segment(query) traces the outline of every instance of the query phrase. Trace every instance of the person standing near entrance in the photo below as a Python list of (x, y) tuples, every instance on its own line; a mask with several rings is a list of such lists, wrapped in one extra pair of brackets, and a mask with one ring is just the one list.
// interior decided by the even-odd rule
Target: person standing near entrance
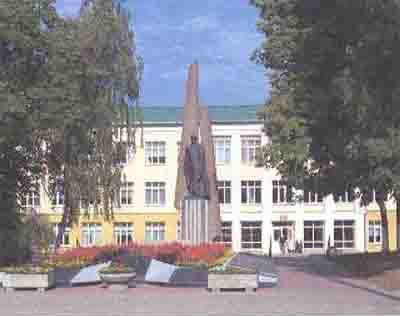
[(295, 244), (293, 231), (291, 230), (289, 230), (288, 233), (287, 248), (289, 253), (294, 253), (295, 249)]
[(282, 256), (283, 255), (285, 255), (286, 249), (285, 250), (286, 246), (286, 236), (285, 238), (284, 234), (281, 234), (279, 238), (279, 242)]

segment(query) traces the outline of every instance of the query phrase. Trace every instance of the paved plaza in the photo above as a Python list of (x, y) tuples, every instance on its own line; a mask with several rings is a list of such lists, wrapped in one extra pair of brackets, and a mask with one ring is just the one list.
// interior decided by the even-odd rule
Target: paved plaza
[(0, 315), (41, 315), (79, 316), (84, 315), (92, 316), (127, 315), (158, 315), (163, 316), (178, 315), (225, 315), (229, 316), (238, 315), (336, 315), (400, 315), (400, 299), (395, 297), (377, 293), (361, 287), (355, 287), (344, 280), (333, 277), (333, 268), (319, 259), (315, 260), (299, 258), (293, 259), (280, 258), (275, 260), (280, 279), (278, 287), (260, 289), (256, 292), (248, 294), (235, 292), (211, 293), (201, 288), (177, 288), (154, 286), (139, 284), (137, 288), (132, 288), (124, 292), (112, 292), (97, 285), (71, 288), (57, 288), (44, 293), (39, 293), (27, 291), (17, 291), (13, 293), (0, 293)]

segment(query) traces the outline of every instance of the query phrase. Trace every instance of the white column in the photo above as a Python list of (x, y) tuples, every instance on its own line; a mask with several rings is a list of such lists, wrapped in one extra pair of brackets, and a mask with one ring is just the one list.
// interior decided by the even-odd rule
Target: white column
[(241, 227), (240, 223), (241, 197), (241, 177), (240, 172), (241, 168), (241, 145), (240, 134), (232, 134), (231, 139), (231, 166), (232, 170), (231, 175), (231, 183), (232, 223), (232, 247), (235, 252), (240, 251), (241, 247)]
[(295, 241), (298, 241), (302, 243), (304, 242), (304, 202), (302, 202), (296, 204), (296, 212), (295, 231)]
[(271, 178), (272, 180), (271, 172), (263, 167), (263, 170), (260, 169), (260, 172), (263, 172), (262, 185), (262, 212), (263, 210), (262, 217), (262, 240), (263, 244), (262, 251), (267, 254), (269, 253), (270, 245), (272, 237), (272, 183)]
[(366, 217), (366, 207), (362, 207), (361, 204), (361, 197), (357, 197), (354, 201), (353, 203), (354, 207), (355, 219), (355, 246), (356, 250), (364, 252), (367, 251), (368, 232), (367, 229), (366, 224), (367, 226), (365, 215)]
[[(325, 249), (329, 247), (334, 245), (334, 215), (336, 211), (336, 206), (333, 195), (331, 194), (324, 198), (323, 205), (324, 205), (325, 223)], [(330, 238), (330, 245), (328, 245), (328, 242)]]

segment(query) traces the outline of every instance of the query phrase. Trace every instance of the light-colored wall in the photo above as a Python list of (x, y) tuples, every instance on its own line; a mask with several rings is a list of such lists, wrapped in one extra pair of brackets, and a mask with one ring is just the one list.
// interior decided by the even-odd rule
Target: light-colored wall
[[(269, 170), (241, 163), (241, 136), (249, 136), (260, 135), (262, 144), (268, 143), (268, 139), (262, 131), (262, 124), (213, 124), (212, 129), (213, 136), (231, 136), (231, 159), (228, 165), (217, 165), (217, 178), (221, 181), (231, 181), (231, 205), (221, 205), (221, 217), (223, 221), (232, 221), (233, 248), (239, 251), (241, 240), (241, 221), (262, 221), (263, 233), (263, 251), (268, 253), (270, 240), (272, 233), (272, 221), (286, 220), (294, 222), (297, 240), (303, 240), (303, 220), (325, 220), (325, 242), (330, 237), (333, 245), (333, 219), (354, 219), (356, 223), (356, 248), (360, 251), (365, 250), (365, 225), (362, 213), (354, 203), (337, 203), (332, 207), (326, 207), (326, 198), (323, 203), (307, 204), (303, 203), (291, 204), (272, 204), (272, 181), (281, 179), (276, 170)], [(144, 130), (144, 141), (166, 141), (166, 165), (148, 165), (145, 161), (145, 151), (140, 145), (140, 130), (136, 136), (137, 151), (134, 156), (124, 167), (123, 173), (128, 181), (134, 182), (134, 205), (114, 210), (115, 217), (114, 221), (134, 223), (134, 239), (144, 241), (146, 221), (164, 222), (166, 226), (166, 240), (171, 241), (176, 239), (178, 212), (174, 207), (175, 188), (178, 165), (178, 143), (181, 137), (182, 128), (178, 126), (166, 126), (152, 127), (146, 126)], [(242, 180), (262, 180), (262, 203), (258, 205), (241, 205), (241, 184)], [(149, 206), (145, 204), (145, 181), (166, 182), (166, 204), (161, 206)], [(94, 222), (101, 223), (103, 228), (103, 243), (113, 243), (113, 227), (112, 222), (106, 222), (101, 217), (86, 219), (80, 216), (76, 225), (72, 227), (71, 240), (74, 246), (76, 240), (80, 238), (81, 224), (85, 222)], [(42, 187), (41, 194), (41, 213), (49, 217), (52, 222), (60, 222), (62, 210), (52, 207)], [(395, 232), (395, 213), (391, 212), (389, 218), (390, 245), (394, 248)], [(367, 207), (369, 219), (380, 214), (373, 211), (377, 209), (376, 204), (372, 203)], [(388, 202), (388, 209), (394, 210), (394, 202)]]

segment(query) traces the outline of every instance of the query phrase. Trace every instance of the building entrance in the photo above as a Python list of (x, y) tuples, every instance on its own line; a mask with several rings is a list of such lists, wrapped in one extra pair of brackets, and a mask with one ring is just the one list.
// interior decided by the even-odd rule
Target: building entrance
[(294, 251), (295, 247), (295, 239), (294, 222), (288, 221), (278, 221), (272, 223), (273, 229), (273, 249), (275, 253), (279, 253), (284, 254)]

